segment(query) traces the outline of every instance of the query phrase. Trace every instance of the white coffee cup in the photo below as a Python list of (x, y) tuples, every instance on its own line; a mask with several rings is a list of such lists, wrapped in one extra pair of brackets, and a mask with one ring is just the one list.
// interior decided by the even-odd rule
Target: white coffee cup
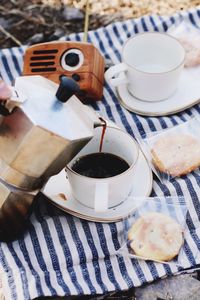
[(127, 40), (122, 49), (122, 63), (116, 65), (109, 68), (105, 73), (105, 78), (111, 85), (116, 86), (126, 83), (129, 91), (133, 96), (141, 100), (148, 101), (158, 101), (166, 99), (175, 93), (184, 64), (185, 56), (185, 51), (183, 47), (177, 39), (164, 33), (152, 32), (145, 32), (147, 33), (139, 34)]
[(118, 156), (123, 159), (129, 164), (129, 168), (124, 172), (112, 177), (106, 178), (93, 178), (84, 176), (77, 173), (71, 168), (76, 160), (81, 157), (91, 153), (98, 153), (102, 131), (102, 127), (97, 127), (94, 131), (94, 136), (90, 142), (80, 151), (66, 167), (67, 175), (72, 191), (74, 198), (86, 206), (92, 208), (96, 211), (104, 211), (111, 207), (117, 206), (119, 203), (123, 202), (132, 189), (134, 172), (134, 167), (137, 161), (139, 153), (139, 148), (137, 142), (127, 133), (115, 127), (107, 127), (106, 130), (103, 143), (102, 152), (111, 153)]

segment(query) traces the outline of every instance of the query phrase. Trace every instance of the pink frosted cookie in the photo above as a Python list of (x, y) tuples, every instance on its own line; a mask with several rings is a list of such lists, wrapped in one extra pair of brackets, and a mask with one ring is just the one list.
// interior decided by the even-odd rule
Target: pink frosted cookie
[(181, 226), (172, 218), (161, 213), (151, 212), (146, 214), (141, 217), (133, 224), (128, 233), (128, 238), (130, 241), (130, 246), (134, 252), (135, 255), (148, 259), (160, 261), (168, 261), (174, 258), (178, 254), (183, 243), (183, 232)]
[(173, 176), (180, 176), (188, 173), (200, 166), (200, 143), (197, 139), (192, 136), (188, 134), (169, 134), (158, 139), (153, 146), (151, 151), (153, 159), (153, 163), (158, 170), (165, 173), (169, 174)]
[(197, 43), (196, 39), (194, 43), (193, 40), (185, 38), (179, 38), (180, 43), (181, 43), (184, 48), (186, 52), (185, 62), (184, 66), (187, 67), (192, 67), (196, 66), (200, 64), (200, 40), (199, 38)]

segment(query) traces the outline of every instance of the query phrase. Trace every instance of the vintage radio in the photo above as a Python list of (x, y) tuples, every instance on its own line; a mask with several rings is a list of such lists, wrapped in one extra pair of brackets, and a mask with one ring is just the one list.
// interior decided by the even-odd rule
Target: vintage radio
[(59, 83), (60, 76), (64, 75), (74, 80), (78, 84), (79, 90), (74, 91), (76, 95), (78, 95), (81, 100), (85, 101), (89, 99), (96, 100), (101, 100), (103, 92), (104, 70), (105, 65), (103, 57), (95, 46), (89, 43), (83, 42), (56, 41), (54, 42), (43, 43), (31, 46), (26, 51), (24, 61), (23, 75), (41, 75), (57, 83)]

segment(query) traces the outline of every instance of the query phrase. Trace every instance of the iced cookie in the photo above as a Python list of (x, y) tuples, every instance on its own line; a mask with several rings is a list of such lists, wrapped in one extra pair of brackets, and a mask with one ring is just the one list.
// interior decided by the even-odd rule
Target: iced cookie
[(196, 66), (200, 64), (200, 49), (199, 45), (200, 39), (196, 40), (195, 42), (191, 39), (183, 38), (179, 38), (179, 40), (184, 48), (186, 53), (185, 62), (184, 66), (187, 67), (192, 67)]
[(181, 226), (173, 219), (170, 217), (161, 213), (154, 212), (150, 212), (141, 217), (133, 224), (128, 233), (128, 238), (130, 241), (130, 245), (135, 255), (146, 258), (147, 259), (161, 261), (168, 261), (174, 258), (178, 254), (183, 243), (183, 234)]
[(166, 135), (158, 139), (153, 146), (151, 151), (153, 159), (153, 163), (158, 170), (162, 172), (167, 173), (173, 176), (180, 176), (188, 173), (200, 166), (200, 142), (194, 137), (188, 134), (169, 134), (171, 135)]

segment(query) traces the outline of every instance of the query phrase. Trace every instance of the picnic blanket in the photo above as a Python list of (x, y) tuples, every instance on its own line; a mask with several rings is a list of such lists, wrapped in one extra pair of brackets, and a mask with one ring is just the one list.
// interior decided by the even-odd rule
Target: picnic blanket
[[(0, 264), (3, 274), (3, 282), (6, 299), (30, 299), (41, 296), (54, 296), (92, 294), (100, 294), (108, 292), (128, 289), (132, 287), (136, 287), (164, 276), (168, 276), (192, 267), (195, 268), (200, 262), (200, 229), (199, 225), (200, 215), (200, 171), (198, 170), (186, 176), (163, 185), (154, 177), (152, 196), (160, 195), (171, 196), (185, 196), (191, 203), (186, 223), (186, 232), (182, 258), (182, 265), (153, 263), (117, 256), (116, 252), (120, 245), (120, 236), (122, 232), (122, 222), (106, 224), (89, 222), (77, 218), (65, 213), (44, 201), (39, 202), (30, 218), (28, 231), (18, 240), (8, 243), (0, 243)], [(101, 52), (104, 56), (114, 64), (120, 62), (122, 45), (129, 37), (144, 31), (164, 31), (184, 18), (194, 26), (200, 29), (200, 10), (196, 9), (169, 17), (151, 16), (146, 16), (139, 19), (116, 23), (89, 33), (89, 42), (93, 43)], [(106, 118), (109, 118), (135, 138), (145, 137), (146, 133), (172, 127), (187, 121), (200, 114), (200, 105), (197, 105), (178, 114), (166, 117), (142, 117), (123, 108), (119, 103), (114, 89), (105, 82), (103, 101), (93, 104), (93, 108)], [(0, 68), (1, 76), (7, 83), (11, 83), (15, 78), (21, 74), (25, 46), (20, 48), (4, 49), (0, 51)], [(73, 34), (68, 37), (62, 39), (82, 41), (82, 34)]]

